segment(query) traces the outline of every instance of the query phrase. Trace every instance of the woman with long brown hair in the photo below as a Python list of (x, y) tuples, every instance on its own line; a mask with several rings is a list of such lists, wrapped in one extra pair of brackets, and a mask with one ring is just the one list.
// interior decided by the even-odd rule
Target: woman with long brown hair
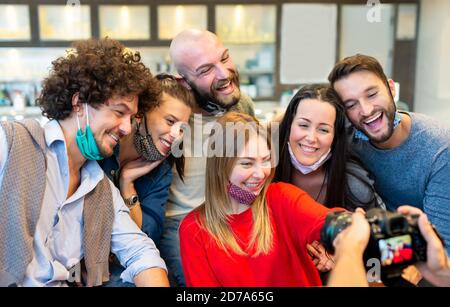
[[(299, 187), (310, 195), (318, 202), (330, 208), (339, 207), (352, 211), (359, 207), (365, 210), (375, 207), (386, 207), (376, 192), (374, 186), (374, 181), (358, 159), (350, 154), (347, 144), (348, 140), (345, 124), (345, 114), (338, 94), (328, 85), (314, 84), (302, 87), (292, 99), (280, 124), (279, 137), (280, 158), (275, 173), (274, 182), (287, 182)], [(323, 272), (329, 271), (333, 265), (333, 259), (329, 257), (322, 246), (317, 241), (307, 247), (319, 270)]]
[[(165, 206), (169, 194), (169, 190), (175, 171), (182, 179), (184, 168), (184, 156), (175, 157), (171, 148), (177, 148), (182, 139), (182, 125), (187, 124), (194, 105), (194, 99), (191, 93), (172, 76), (167, 74), (160, 74), (155, 76), (156, 81), (161, 93), (159, 97), (151, 107), (137, 115), (133, 120), (131, 133), (123, 138), (115, 148), (112, 156), (99, 162), (105, 172), (120, 190), (121, 195), (130, 211), (130, 216), (139, 228), (152, 239), (160, 249), (159, 242), (164, 228), (165, 212)], [(114, 258), (110, 267), (111, 275), (110, 281), (106, 286), (130, 286), (130, 284), (121, 282), (120, 276), (123, 270), (121, 265)]]
[(339, 97), (333, 88), (327, 85), (316, 84), (302, 87), (292, 99), (280, 124), (279, 140), (280, 160), (275, 173), (274, 181), (289, 182), (299, 187), (307, 192), (319, 202), (330, 208), (340, 206), (352, 211), (359, 207), (365, 210), (375, 207), (384, 207), (384, 204), (375, 191), (374, 182), (356, 157), (350, 154), (347, 144), (348, 140), (345, 124), (345, 114)]

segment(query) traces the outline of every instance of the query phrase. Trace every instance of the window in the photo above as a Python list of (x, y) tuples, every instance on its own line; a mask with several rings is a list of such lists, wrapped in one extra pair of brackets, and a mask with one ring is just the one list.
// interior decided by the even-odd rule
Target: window
[(29, 9), (27, 5), (0, 5), (0, 41), (15, 41), (30, 40), (30, 32), (29, 13)]
[(202, 5), (160, 5), (158, 8), (158, 35), (159, 39), (171, 39), (174, 37), (180, 32), (186, 29), (199, 29), (203, 30), (207, 29), (207, 10), (206, 6)]
[(90, 7), (87, 5), (76, 6), (62, 5), (39, 5), (38, 8), (40, 39), (45, 41), (54, 40), (70, 41), (73, 40), (87, 39), (91, 37), (90, 12)]
[(150, 7), (143, 5), (100, 5), (99, 10), (100, 37), (105, 37), (107, 36), (114, 39), (125, 40), (145, 40), (150, 39)]

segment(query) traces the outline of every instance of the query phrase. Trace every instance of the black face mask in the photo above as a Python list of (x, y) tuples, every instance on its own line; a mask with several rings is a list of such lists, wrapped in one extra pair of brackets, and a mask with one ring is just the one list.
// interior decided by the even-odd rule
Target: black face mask
[(222, 115), (227, 111), (227, 109), (211, 101), (209, 95), (205, 94), (202, 95), (193, 84), (190, 84), (191, 88), (191, 92), (192, 92), (198, 106), (202, 109), (210, 113), (215, 116)]
[[(201, 93), (196, 87), (195, 83), (191, 82), (185, 78), (186, 81), (189, 85), (197, 103), (199, 107), (215, 116), (220, 116), (227, 112), (231, 107), (235, 105), (239, 102), (239, 98), (234, 102), (226, 106), (221, 105), (220, 103), (216, 102), (217, 98), (206, 93)], [(233, 75), (230, 81), (234, 83), (235, 86), (239, 88), (240, 84), (239, 75), (236, 71), (233, 71)], [(209, 92), (214, 92), (211, 88)]]
[(150, 134), (148, 131), (147, 126), (145, 122), (145, 116), (142, 121), (146, 131), (146, 135), (142, 135), (140, 132), (140, 125), (138, 122), (136, 132), (134, 136), (134, 145), (137, 152), (140, 156), (151, 162), (162, 160), (166, 158), (166, 156), (161, 154), (154, 143)]

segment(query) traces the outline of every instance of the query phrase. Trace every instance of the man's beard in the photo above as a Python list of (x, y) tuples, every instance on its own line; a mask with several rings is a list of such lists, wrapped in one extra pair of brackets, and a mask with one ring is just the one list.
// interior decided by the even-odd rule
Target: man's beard
[(114, 152), (114, 150), (109, 148), (106, 148), (106, 146), (102, 146), (97, 140), (96, 138), (95, 140), (96, 144), (101, 156), (106, 159), (112, 156)]
[[(231, 76), (227, 79), (218, 81), (218, 82), (211, 84), (211, 86), (208, 93), (203, 92), (191, 81), (187, 80), (187, 82), (191, 88), (198, 105), (205, 110), (205, 106), (209, 103), (215, 104), (221, 108), (228, 110), (239, 102), (241, 94), (240, 91), (240, 84), (238, 71), (230, 70)], [(215, 88), (215, 84), (222, 84), (228, 81), (232, 83), (235, 89), (231, 94), (224, 97), (220, 97)]]
[[(394, 121), (396, 109), (395, 103), (391, 95), (391, 102), (390, 106), (386, 109), (379, 109), (375, 110), (368, 116), (361, 120), (357, 128), (359, 130), (363, 132), (372, 142), (377, 143), (383, 143), (387, 141), (392, 135), (394, 131)], [(388, 126), (387, 132), (379, 137), (375, 137), (367, 130), (365, 126), (364, 121), (380, 111), (382, 111), (386, 119)]]
[(103, 144), (103, 138), (107, 136), (107, 132), (102, 133), (104, 134), (94, 134), (94, 139), (101, 156), (106, 159), (107, 158), (111, 157), (114, 153), (114, 148), (118, 145), (125, 135), (119, 132), (115, 133), (115, 135), (119, 138), (119, 142), (111, 148), (110, 146)]

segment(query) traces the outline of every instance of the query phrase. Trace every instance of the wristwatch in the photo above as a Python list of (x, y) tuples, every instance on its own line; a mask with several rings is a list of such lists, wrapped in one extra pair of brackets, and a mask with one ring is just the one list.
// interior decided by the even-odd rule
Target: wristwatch
[(136, 205), (136, 204), (140, 202), (139, 201), (138, 195), (134, 194), (136, 195), (133, 195), (129, 197), (124, 199), (124, 201), (127, 207), (130, 209)]

